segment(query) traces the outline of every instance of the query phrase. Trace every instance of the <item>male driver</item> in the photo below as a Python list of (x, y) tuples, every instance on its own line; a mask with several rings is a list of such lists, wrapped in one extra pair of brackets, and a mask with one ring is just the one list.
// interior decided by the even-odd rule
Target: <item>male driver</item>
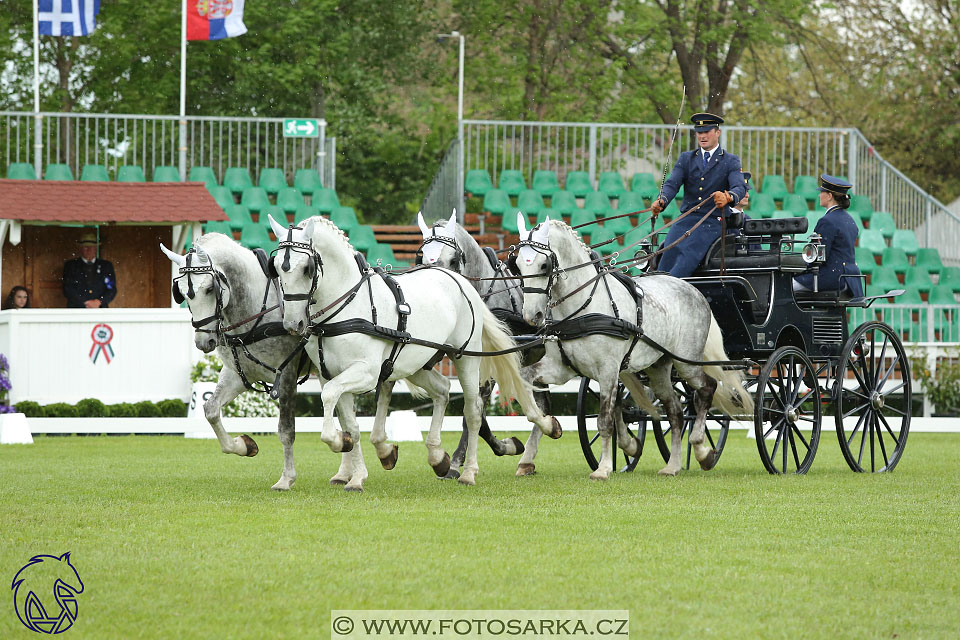
[[(676, 195), (682, 185), (684, 189), (684, 198), (680, 207), (683, 213), (700, 204), (696, 210), (672, 224), (664, 242), (665, 247), (680, 239), (677, 245), (664, 253), (657, 268), (676, 277), (689, 277), (701, 262), (709, 247), (721, 234), (721, 215), (731, 215), (727, 205), (737, 205), (745, 195), (745, 183), (739, 158), (721, 148), (719, 144), (723, 119), (719, 116), (707, 113), (699, 113), (692, 116), (699, 149), (681, 153), (673, 171), (653, 205), (653, 211), (659, 214)], [(687, 238), (679, 239), (716, 206), (715, 210)]]
[(106, 308), (115, 297), (117, 292), (115, 272), (112, 263), (97, 257), (98, 243), (96, 232), (85, 232), (78, 242), (80, 257), (65, 262), (63, 272), (63, 293), (67, 300), (67, 308)]

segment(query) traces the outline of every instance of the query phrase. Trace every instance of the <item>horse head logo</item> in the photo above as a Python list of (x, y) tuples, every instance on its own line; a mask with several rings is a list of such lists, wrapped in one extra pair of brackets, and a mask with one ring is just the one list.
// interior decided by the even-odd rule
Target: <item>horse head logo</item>
[(29, 563), (20, 569), (13, 580), (12, 587), (18, 617), (25, 626), (34, 631), (47, 634), (58, 634), (70, 628), (76, 619), (78, 611), (76, 596), (83, 592), (84, 586), (76, 570), (70, 562), (70, 552), (60, 556), (40, 555), (32, 557)]

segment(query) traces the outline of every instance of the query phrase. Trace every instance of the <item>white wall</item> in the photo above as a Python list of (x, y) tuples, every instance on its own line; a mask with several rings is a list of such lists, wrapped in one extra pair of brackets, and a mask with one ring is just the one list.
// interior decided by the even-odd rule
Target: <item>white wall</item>
[[(201, 354), (195, 347), (189, 312), (184, 309), (32, 309), (0, 312), (0, 352), (6, 355), (10, 364), (11, 402), (30, 400), (45, 404), (56, 402), (74, 403), (84, 398), (96, 398), (107, 404), (176, 398), (188, 401), (191, 389), (189, 370)], [(114, 331), (111, 346), (114, 354), (108, 362), (102, 353), (94, 364), (90, 356), (93, 327), (104, 322)]]

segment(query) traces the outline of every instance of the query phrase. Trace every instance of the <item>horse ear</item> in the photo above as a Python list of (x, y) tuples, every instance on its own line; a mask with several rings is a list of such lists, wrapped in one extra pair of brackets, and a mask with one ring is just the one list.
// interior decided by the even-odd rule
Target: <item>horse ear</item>
[(315, 228), (316, 224), (316, 220), (312, 218), (309, 218), (303, 228), (304, 239), (311, 239), (314, 233)]
[(531, 233), (531, 239), (541, 244), (548, 245), (548, 237), (550, 225), (549, 217), (546, 217), (545, 221), (536, 227)]
[(452, 225), (456, 223), (457, 221), (457, 213), (456, 208), (453, 208), (452, 214), (449, 219), (447, 225), (448, 227), (452, 229)]
[(205, 262), (212, 265), (212, 261), (209, 255), (199, 246), (195, 248), (198, 259), (201, 263)]
[(185, 257), (174, 252), (165, 247), (164, 243), (160, 243), (160, 247), (163, 253), (175, 264), (180, 267), (183, 267), (185, 264)]
[(530, 235), (526, 228), (527, 222), (526, 217), (523, 212), (518, 210), (517, 215), (517, 228), (518, 226), (520, 240), (528, 240)]
[(422, 212), (418, 212), (417, 221), (423, 237), (423, 239), (427, 239), (430, 234), (430, 230), (423, 219)]
[(268, 214), (269, 223), (278, 241), (285, 239), (285, 234), (287, 227), (281, 225), (273, 218), (271, 214)]

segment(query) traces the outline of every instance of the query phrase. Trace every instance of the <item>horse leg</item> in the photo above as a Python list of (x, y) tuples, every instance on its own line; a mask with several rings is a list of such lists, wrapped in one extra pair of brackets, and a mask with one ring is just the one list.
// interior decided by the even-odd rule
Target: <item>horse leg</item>
[(657, 472), (661, 475), (676, 476), (681, 468), (681, 455), (680, 451), (683, 425), (683, 407), (673, 388), (671, 381), (671, 362), (662, 360), (646, 369), (650, 382), (650, 387), (665, 409), (671, 428), (672, 437), (670, 458), (666, 466)]
[(380, 384), (375, 420), (370, 438), (383, 468), (389, 470), (394, 468), (398, 458), (398, 445), (386, 443), (386, 421), (395, 382), (387, 380)]
[(443, 449), (440, 433), (446, 406), (449, 400), (450, 381), (434, 369), (429, 370), (421, 370), (409, 377), (411, 381), (425, 390), (434, 402), (430, 428), (426, 441), (426, 445), (428, 452), (428, 462), (437, 476), (442, 478), (447, 475), (451, 467), (449, 454)]
[(215, 391), (204, 404), (204, 413), (207, 420), (217, 437), (223, 453), (229, 453), (246, 457), (252, 457), (258, 454), (258, 447), (253, 439), (246, 435), (231, 438), (223, 426), (221, 416), (222, 407), (230, 402), (246, 389), (237, 372), (228, 367), (223, 367)]
[[(352, 458), (349, 452), (341, 452), (341, 461), (337, 473), (328, 481), (332, 485), (346, 485), (349, 481), (353, 474), (353, 469)], [(347, 422), (344, 417), (344, 405), (347, 404), (353, 408), (354, 397), (343, 394), (337, 404), (337, 417), (343, 431), (348, 432)], [(346, 411), (351, 410), (348, 407)]]
[(280, 479), (272, 486), (272, 490), (283, 491), (289, 490), (296, 481), (296, 473), (293, 454), (293, 446), (295, 439), (295, 411), (296, 375), (289, 375), (289, 369), (283, 376), (280, 382), (280, 390), (279, 401), (280, 415), (278, 425), (278, 436), (283, 448), (284, 463)]
[(345, 491), (363, 492), (363, 482), (369, 477), (361, 452), (360, 433), (356, 418), (355, 403), (355, 396), (350, 393), (344, 393), (338, 403), (337, 408), (341, 426), (345, 433), (349, 434), (355, 444), (349, 452), (342, 454), (347, 460), (349, 465), (349, 478), (344, 487)]
[[(479, 435), (490, 447), (494, 454), (499, 457), (506, 455), (511, 456), (523, 454), (524, 445), (515, 437), (497, 439), (490, 429), (486, 417), (486, 409), (489, 405), (493, 389), (493, 381), (488, 381), (480, 388), (481, 406), (481, 424)], [(461, 445), (465, 446), (465, 438), (461, 437)], [(468, 432), (464, 421), (464, 435)], [(454, 460), (458, 459), (454, 453)]]
[(715, 466), (717, 459), (716, 451), (705, 442), (705, 423), (706, 415), (713, 402), (713, 397), (717, 387), (717, 381), (706, 373), (699, 367), (677, 363), (676, 367), (679, 374), (695, 389), (694, 402), (696, 413), (696, 418), (688, 438), (689, 443), (693, 446), (695, 455), (700, 465), (702, 470), (710, 470)]
[(321, 394), (324, 412), (324, 418), (321, 439), (335, 452), (349, 452), (355, 444), (351, 434), (336, 430), (334, 419), (334, 410), (337, 405), (342, 394), (347, 393), (362, 392), (373, 388), (377, 383), (377, 374), (373, 373), (367, 362), (355, 362), (346, 368), (341, 374), (324, 384)]
[(478, 357), (464, 357), (459, 361), (457, 372), (464, 394), (464, 416), (466, 420), (468, 431), (468, 437), (466, 455), (462, 474), (458, 481), (462, 484), (471, 485), (476, 485), (476, 477), (479, 470), (477, 456), (478, 435), (481, 422), (481, 411), (479, 389), (479, 373), (480, 363)]
[[(616, 420), (618, 443), (625, 455), (629, 457), (635, 457), (642, 452), (640, 437), (630, 435), (623, 420), (622, 403), (618, 403), (617, 409), (614, 416)], [(650, 412), (647, 408), (652, 405), (647, 400), (646, 392), (639, 380), (631, 373), (625, 371), (620, 373), (620, 379), (630, 391), (632, 396), (639, 407)]]
[(612, 437), (613, 431), (616, 427), (615, 413), (618, 409), (618, 391), (617, 378), (615, 375), (612, 380), (599, 381), (601, 397), (599, 411), (597, 418), (597, 424), (601, 439), (601, 457), (597, 468), (589, 477), (595, 480), (607, 480), (611, 474), (613, 465)]

